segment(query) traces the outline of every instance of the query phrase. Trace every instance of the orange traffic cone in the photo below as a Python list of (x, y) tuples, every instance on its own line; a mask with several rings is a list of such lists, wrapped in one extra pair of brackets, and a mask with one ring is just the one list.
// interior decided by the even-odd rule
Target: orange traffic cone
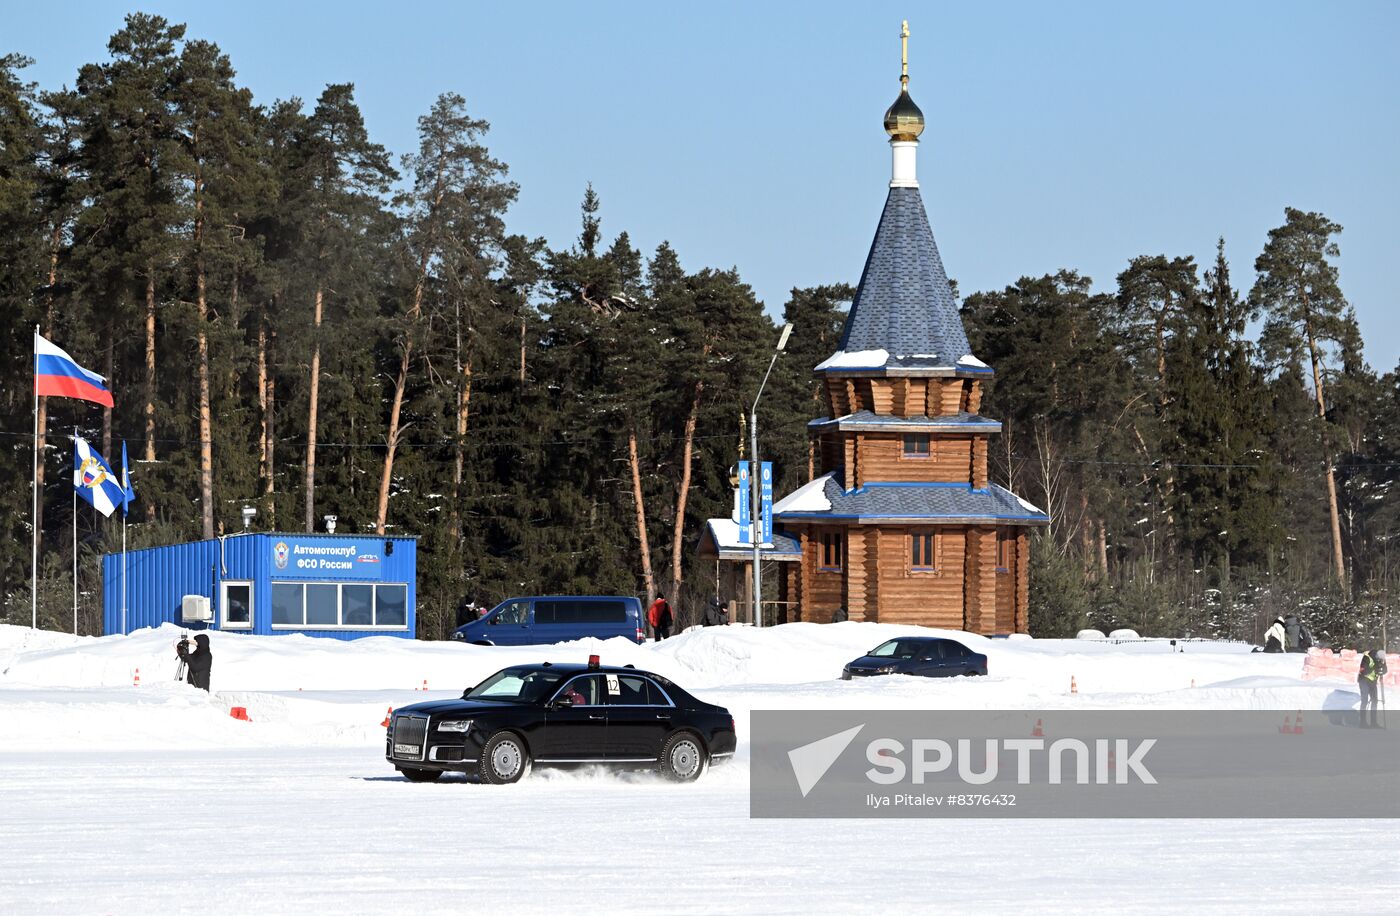
[(1044, 736), (1042, 719), (1038, 718), (1031, 734), (1032, 737), (1042, 737)]
[(1286, 714), (1283, 726), (1279, 726), (1279, 733), (1284, 734), (1293, 734), (1292, 717)]
[(1077, 694), (1077, 683), (1075, 677), (1072, 675), (1071, 679), (1070, 692), (1072, 694)]
[(230, 716), (237, 720), (250, 722), (252, 721), (247, 712), (246, 707), (236, 706), (230, 709)]
[(140, 686), (140, 678), (139, 667), (135, 669), (133, 684), (133, 686)]
[(1303, 717), (1300, 709), (1296, 716), (1295, 723), (1292, 734), (1299, 735), (1304, 734)]
[(427, 692), (429, 688), (428, 687), (428, 682), (425, 678), (422, 683), (421, 691)]
[(388, 707), (385, 718), (381, 723), (381, 727), (387, 728), (389, 727), (393, 709), (392, 707)]

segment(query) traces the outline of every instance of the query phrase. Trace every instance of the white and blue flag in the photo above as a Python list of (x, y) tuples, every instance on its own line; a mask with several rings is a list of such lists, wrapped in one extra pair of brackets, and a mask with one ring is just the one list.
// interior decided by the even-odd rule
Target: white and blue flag
[(120, 480), (107, 462), (91, 448), (88, 442), (80, 437), (75, 437), (74, 472), (74, 486), (80, 496), (109, 518), (122, 503), (126, 493)]

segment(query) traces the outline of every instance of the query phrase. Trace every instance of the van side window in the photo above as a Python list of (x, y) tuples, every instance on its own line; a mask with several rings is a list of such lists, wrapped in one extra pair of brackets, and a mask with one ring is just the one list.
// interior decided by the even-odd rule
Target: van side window
[(506, 605), (496, 617), (499, 624), (524, 624), (528, 622), (528, 613), (529, 607), (528, 602), (518, 601)]
[(627, 619), (625, 603), (618, 601), (589, 601), (577, 603), (580, 621), (591, 623), (625, 623)]
[(625, 623), (627, 619), (625, 603), (621, 601), (556, 599), (535, 601), (535, 623), (540, 624), (572, 624)]

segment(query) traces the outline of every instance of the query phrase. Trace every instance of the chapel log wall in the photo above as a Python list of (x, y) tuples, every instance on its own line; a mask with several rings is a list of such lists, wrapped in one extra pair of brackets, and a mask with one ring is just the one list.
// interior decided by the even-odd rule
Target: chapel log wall
[(825, 400), (829, 417), (835, 418), (866, 410), (885, 416), (915, 417), (920, 416), (932, 417), (952, 415), (961, 412), (976, 413), (980, 407), (983, 383), (974, 379), (942, 378), (896, 378), (836, 377), (828, 376), (825, 380)]

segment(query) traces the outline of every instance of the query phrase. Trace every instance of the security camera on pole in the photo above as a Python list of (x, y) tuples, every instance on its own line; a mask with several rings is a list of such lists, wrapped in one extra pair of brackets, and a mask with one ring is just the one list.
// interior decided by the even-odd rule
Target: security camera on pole
[[(750, 442), (752, 458), (750, 479), (752, 515), (750, 538), (752, 543), (753, 587), (753, 619), (755, 627), (762, 627), (761, 594), (761, 544), (771, 536), (772, 520), (772, 475), (771, 462), (765, 464), (759, 460), (757, 429), (757, 407), (768, 379), (779, 355), (784, 349), (791, 333), (792, 324), (785, 324), (769, 365), (752, 406), (750, 414)], [(767, 500), (762, 499), (766, 491)]]

